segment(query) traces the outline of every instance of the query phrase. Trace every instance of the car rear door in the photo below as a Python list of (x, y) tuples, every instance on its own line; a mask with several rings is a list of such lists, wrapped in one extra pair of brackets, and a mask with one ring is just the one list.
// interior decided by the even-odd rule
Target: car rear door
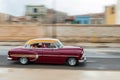
[(43, 63), (43, 59), (42, 55), (43, 57), (43, 52), (42, 43), (38, 42), (40, 43), (33, 43), (29, 46), (33, 49), (31, 49), (35, 54), (37, 59), (36, 62), (39, 63)]

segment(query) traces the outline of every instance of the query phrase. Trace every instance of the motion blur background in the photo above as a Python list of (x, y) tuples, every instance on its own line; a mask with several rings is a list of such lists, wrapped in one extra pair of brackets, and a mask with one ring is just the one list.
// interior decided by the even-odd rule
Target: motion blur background
[(23, 0), (19, 1), (18, 5), (18, 1), (14, 0), (8, 1), (10, 0), (0, 0), (0, 8), (1, 6), (0, 13), (0, 40), (1, 42), (10, 41), (24, 42), (29, 39), (36, 38), (50, 37), (54, 38), (58, 38), (66, 42), (93, 42), (97, 43), (98, 42), (103, 43), (107, 42), (112, 43), (119, 43), (120, 41), (120, 14), (120, 8), (119, 3), (120, 5), (120, 0), (110, 0), (112, 1), (107, 0), (103, 1), (99, 0), (89, 0), (91, 1), (85, 0), (76, 0), (72, 1), (66, 0), (34, 0), (28, 1), (30, 0), (25, 1)]

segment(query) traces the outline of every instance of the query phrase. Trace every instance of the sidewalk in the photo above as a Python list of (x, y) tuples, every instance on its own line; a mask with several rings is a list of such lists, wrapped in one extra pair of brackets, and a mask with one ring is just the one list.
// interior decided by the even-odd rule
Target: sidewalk
[[(86, 48), (120, 48), (120, 43), (64, 43), (63, 41), (63, 44), (69, 46), (67, 45), (74, 46), (80, 46)], [(23, 46), (25, 43), (26, 42), (0, 42), (0, 46)]]
[(43, 69), (45, 68), (41, 69), (42, 68), (38, 69), (27, 69), (23, 68), (25, 69), (21, 68), (0, 68), (0, 80), (120, 80), (120, 71), (104, 71), (88, 70), (89, 71), (85, 70), (76, 70), (60, 69)]

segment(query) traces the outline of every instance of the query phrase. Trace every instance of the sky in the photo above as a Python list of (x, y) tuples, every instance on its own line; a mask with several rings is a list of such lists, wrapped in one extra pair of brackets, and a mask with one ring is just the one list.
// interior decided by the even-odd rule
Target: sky
[(23, 16), (25, 12), (25, 6), (28, 5), (44, 5), (48, 8), (50, 8), (60, 11), (65, 12), (69, 15), (78, 15), (82, 14), (95, 13), (100, 13), (104, 11), (105, 6), (109, 6), (117, 3), (117, 0), (0, 0), (0, 11), (1, 13), (5, 13), (10, 14), (16, 16)]

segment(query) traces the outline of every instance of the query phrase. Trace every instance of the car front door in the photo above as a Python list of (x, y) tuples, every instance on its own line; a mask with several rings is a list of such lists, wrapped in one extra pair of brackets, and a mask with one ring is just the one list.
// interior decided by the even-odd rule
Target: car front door
[[(61, 50), (55, 46), (51, 46), (53, 47), (44, 47), (43, 50), (43, 57), (42, 55), (43, 59), (43, 62), (46, 63), (63, 63), (63, 61), (64, 61), (60, 55), (61, 55)], [(53, 44), (52, 43), (52, 45), (53, 45)]]

